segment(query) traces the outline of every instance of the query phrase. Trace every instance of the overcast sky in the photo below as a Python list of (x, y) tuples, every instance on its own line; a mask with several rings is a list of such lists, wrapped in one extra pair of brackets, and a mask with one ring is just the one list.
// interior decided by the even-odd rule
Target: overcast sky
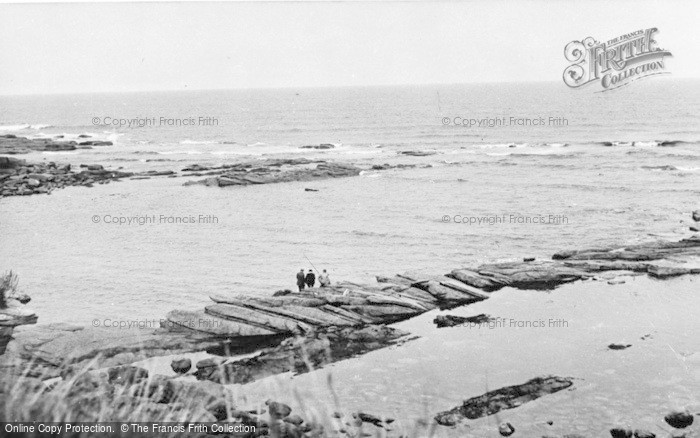
[(657, 44), (675, 55), (666, 66), (675, 77), (700, 77), (700, 34), (697, 21), (700, 16), (700, 0), (677, 2), (653, 1), (526, 1), (307, 3), (188, 3), (36, 4), (0, 5), (0, 94), (14, 94), (188, 89), (333, 86), (520, 81), (559, 81), (567, 63), (562, 52), (567, 42), (591, 36), (602, 41), (643, 28), (658, 27)]

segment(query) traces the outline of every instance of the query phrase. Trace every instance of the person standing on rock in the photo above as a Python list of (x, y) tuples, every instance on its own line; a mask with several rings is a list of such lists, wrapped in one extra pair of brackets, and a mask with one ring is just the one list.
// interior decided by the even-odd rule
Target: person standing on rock
[(303, 290), (305, 286), (305, 278), (304, 271), (305, 270), (301, 269), (300, 270), (296, 275), (297, 283), (298, 289), (299, 287), (299, 292), (303, 291)]
[(305, 278), (306, 284), (307, 287), (310, 288), (314, 287), (315, 282), (316, 278), (314, 272), (313, 274), (313, 270), (310, 269)]
[(325, 287), (330, 286), (330, 280), (326, 270), (324, 269), (322, 273), (321, 275), (320, 273), (319, 279), (320, 287)]

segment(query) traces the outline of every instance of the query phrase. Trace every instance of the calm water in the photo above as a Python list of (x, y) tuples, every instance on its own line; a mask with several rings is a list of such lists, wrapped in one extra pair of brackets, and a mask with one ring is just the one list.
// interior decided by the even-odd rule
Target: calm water
[[(325, 419), (335, 411), (350, 413), (360, 410), (398, 419), (395, 430), (418, 432), (409, 436), (430, 436), (425, 429), (415, 424), (422, 420), (429, 424), (436, 413), (458, 406), (464, 400), (501, 387), (523, 383), (537, 376), (551, 375), (574, 378), (573, 388), (549, 395), (496, 415), (469, 421), (457, 428), (437, 427), (433, 436), (499, 438), (498, 423), (510, 422), (522, 437), (562, 436), (577, 434), (589, 437), (606, 437), (613, 426), (650, 430), (660, 436), (670, 429), (662, 417), (671, 410), (684, 409), (697, 413), (700, 408), (700, 326), (696, 310), (700, 304), (697, 279), (688, 277), (662, 282), (636, 276), (615, 287), (592, 281), (566, 285), (551, 293), (503, 289), (488, 300), (447, 313), (469, 316), (485, 313), (508, 321), (499, 325), (437, 329), (431, 321), (440, 311), (432, 311), (397, 326), (421, 337), (402, 345), (367, 354), (360, 360), (343, 361), (312, 373), (296, 376), (280, 375), (237, 388), (241, 405), (255, 405), (273, 394), (280, 394), (297, 409), (308, 409)], [(614, 351), (607, 348), (610, 343), (632, 344), (627, 350)], [(523, 323), (542, 320), (544, 327), (525, 327)], [(366, 431), (373, 433), (375, 429), (371, 425)]]
[[(217, 164), (273, 157), (307, 156), (355, 162), (363, 166), (384, 162), (433, 166), (429, 168), (368, 172), (357, 178), (227, 189), (182, 186), (183, 178), (120, 182), (93, 188), (71, 188), (48, 195), (0, 200), (1, 267), (17, 271), (43, 322), (66, 321), (86, 323), (95, 318), (160, 318), (174, 307), (199, 308), (213, 292), (265, 293), (294, 285), (293, 273), (302, 268), (328, 269), (333, 280), (371, 281), (373, 275), (418, 270), (440, 274), (458, 266), (521, 256), (546, 256), (562, 248), (651, 239), (656, 235), (679, 237), (688, 229), (681, 223), (695, 206), (700, 192), (700, 81), (646, 81), (617, 93), (585, 94), (555, 83), (424, 87), (273, 90), (13, 97), (0, 97), (0, 130), (21, 135), (74, 138), (81, 133), (114, 140), (115, 145), (74, 152), (29, 154), (29, 160), (103, 164), (128, 169), (180, 169), (191, 163)], [(218, 223), (127, 226), (91, 222), (93, 216), (216, 216)], [(217, 117), (219, 126), (148, 126), (141, 128), (93, 126), (90, 119), (178, 118)], [(567, 118), (568, 126), (536, 126), (454, 127), (454, 119), (524, 118), (549, 120), (549, 116)], [(561, 224), (454, 224), (454, 217), (487, 216), (566, 216)], [(338, 147), (328, 151), (309, 151), (298, 146), (334, 142)], [(432, 150), (438, 154), (424, 157), (399, 156), (402, 150)], [(659, 141), (681, 141), (672, 147), (659, 146)], [(601, 145), (606, 142), (621, 142), (612, 148)], [(321, 191), (304, 192), (309, 185)]]

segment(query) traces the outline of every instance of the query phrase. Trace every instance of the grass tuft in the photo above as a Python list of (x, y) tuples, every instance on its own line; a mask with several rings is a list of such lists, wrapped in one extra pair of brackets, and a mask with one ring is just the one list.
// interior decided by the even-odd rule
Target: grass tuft
[(18, 279), (17, 275), (10, 270), (10, 271), (4, 274), (0, 278), (0, 309), (7, 308), (7, 300), (10, 296), (15, 294), (17, 291), (18, 283)]

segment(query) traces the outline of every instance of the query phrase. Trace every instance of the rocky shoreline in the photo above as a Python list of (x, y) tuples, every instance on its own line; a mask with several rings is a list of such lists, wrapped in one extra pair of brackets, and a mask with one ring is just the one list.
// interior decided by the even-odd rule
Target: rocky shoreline
[(60, 151), (73, 151), (81, 149), (91, 149), (95, 146), (111, 146), (114, 144), (110, 141), (92, 140), (88, 140), (92, 136), (85, 134), (78, 135), (79, 141), (67, 141), (61, 135), (51, 138), (31, 139), (10, 134), (0, 135), (0, 154), (14, 155), (17, 154), (27, 154), (33, 152), (42, 152), (49, 151), (53, 152)]
[(54, 162), (30, 164), (23, 160), (15, 159), (11, 157), (0, 157), (0, 197), (15, 196), (23, 196), (35, 194), (49, 194), (54, 190), (72, 186), (78, 186), (91, 187), (95, 184), (103, 184), (134, 176), (134, 173), (105, 169), (100, 165), (81, 165), (78, 172), (72, 170), (70, 164), (58, 165)]
[[(358, 176), (364, 170), (376, 171), (416, 167), (416, 164), (376, 165), (364, 169), (348, 163), (303, 158), (281, 159), (269, 159), (214, 166), (194, 164), (179, 170), (155, 170), (136, 172), (124, 171), (121, 167), (115, 170), (106, 168), (99, 164), (81, 164), (78, 171), (73, 170), (70, 164), (44, 163), (32, 163), (22, 159), (1, 155), (26, 154), (39, 151), (74, 151), (80, 149), (88, 149), (94, 146), (112, 146), (111, 142), (88, 140), (79, 142), (56, 139), (29, 139), (8, 134), (0, 137), (0, 197), (40, 194), (49, 194), (54, 190), (72, 186), (91, 187), (95, 184), (103, 184), (124, 179), (143, 180), (154, 177), (189, 178), (206, 176), (206, 179), (186, 181), (183, 186), (200, 185), (220, 187), (239, 186), (291, 182), (307, 182), (326, 179)], [(318, 191), (312, 188), (307, 191)]]
[[(179, 310), (171, 311), (161, 323), (161, 328), (129, 335), (108, 330), (60, 325), (45, 326), (16, 334), (2, 359), (3, 374), (29, 380), (42, 391), (51, 392), (56, 379), (65, 384), (76, 385), (69, 376), (86, 374), (99, 381), (89, 386), (113, 393), (122, 380), (112, 377), (123, 373), (139, 375), (149, 386), (127, 380), (131, 400), (147, 398), (149, 403), (170, 405), (172, 396), (152, 401), (151, 397), (164, 391), (194, 393), (203, 421), (239, 421), (243, 418), (270, 434), (275, 427), (289, 428), (291, 435), (272, 436), (324, 436), (315, 423), (302, 428), (303, 420), (281, 417), (264, 421), (235, 409), (238, 416), (231, 416), (231, 406), (221, 408), (224, 396), (212, 396), (232, 384), (244, 384), (282, 373), (304, 373), (331, 363), (411, 340), (410, 333), (386, 325), (410, 318), (436, 308), (448, 309), (485, 300), (502, 288), (550, 290), (574, 281), (615, 281), (628, 276), (647, 275), (658, 280), (700, 273), (695, 264), (700, 260), (700, 235), (675, 242), (661, 241), (633, 245), (557, 252), (550, 259), (480, 265), (474, 268), (457, 268), (445, 275), (425, 276), (402, 274), (391, 277), (378, 277), (376, 286), (341, 282), (331, 287), (310, 289), (302, 294), (284, 290), (266, 297), (236, 295), (211, 297), (213, 303), (200, 311)], [(496, 390), (466, 401), (463, 405), (436, 415), (436, 424), (452, 427), (467, 419), (498, 414), (499, 410), (516, 408), (522, 404), (567, 388), (573, 384), (571, 378), (537, 377), (521, 386)], [(177, 376), (147, 376), (148, 372), (132, 365), (141, 360), (155, 357), (205, 351), (221, 359), (197, 362), (195, 369), (184, 359), (173, 360), (172, 367)], [(444, 326), (488, 322), (488, 315), (462, 319), (448, 316), (435, 322)], [(339, 427), (350, 432), (348, 425), (361, 425), (364, 421), (357, 412), (351, 421)], [(368, 414), (363, 414), (370, 423), (383, 428), (385, 423)], [(503, 437), (513, 434), (512, 425), (501, 425)], [(185, 375), (198, 379), (185, 384), (177, 377)], [(254, 357), (237, 357), (255, 351)], [(611, 430), (612, 436), (626, 436)], [(154, 412), (164, 411), (162, 407), (154, 407)]]

